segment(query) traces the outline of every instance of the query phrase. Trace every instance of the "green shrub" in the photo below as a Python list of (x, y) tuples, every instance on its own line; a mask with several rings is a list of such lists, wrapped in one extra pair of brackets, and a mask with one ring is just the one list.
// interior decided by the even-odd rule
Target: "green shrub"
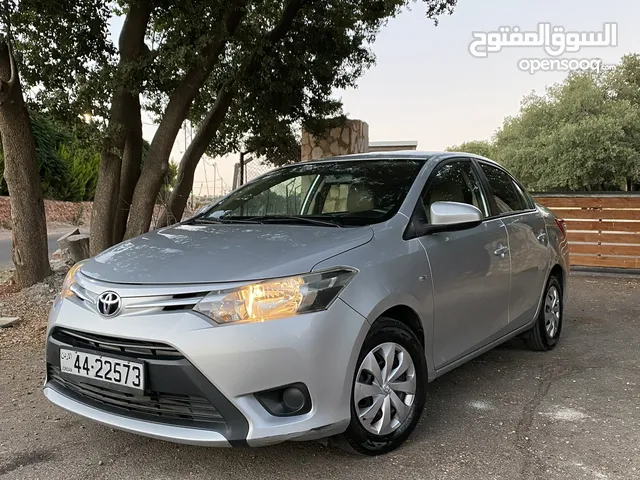
[[(62, 124), (51, 119), (44, 113), (33, 111), (29, 111), (35, 142), (37, 163), (44, 197), (48, 199), (76, 201), (93, 199), (97, 181), (100, 155), (94, 141), (85, 138), (79, 139), (75, 133), (73, 126)], [(3, 177), (4, 165), (4, 157), (0, 147), (0, 195), (8, 195), (7, 187)]]
[(59, 124), (51, 120), (41, 113), (31, 111), (30, 116), (35, 142), (37, 161), (44, 198), (62, 199), (62, 193), (65, 184), (70, 175), (68, 167), (61, 159), (58, 153), (59, 148), (64, 144), (71, 141), (71, 135)]
[(67, 177), (62, 184), (58, 186), (57, 198), (61, 200), (74, 201), (90, 200), (93, 199), (97, 182), (100, 156), (97, 151), (82, 146), (78, 140), (70, 144), (62, 144), (58, 150), (58, 155), (67, 170)]

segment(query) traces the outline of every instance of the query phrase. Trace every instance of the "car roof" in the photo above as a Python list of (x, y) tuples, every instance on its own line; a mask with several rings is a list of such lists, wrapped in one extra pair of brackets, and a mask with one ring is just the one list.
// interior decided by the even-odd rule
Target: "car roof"
[(496, 164), (493, 160), (477, 155), (463, 152), (422, 151), (410, 150), (401, 150), (399, 151), (388, 151), (352, 154), (326, 158), (303, 162), (302, 163), (344, 162), (351, 161), (376, 160), (415, 160), (429, 162), (437, 162), (452, 158), (466, 157), (473, 158)]

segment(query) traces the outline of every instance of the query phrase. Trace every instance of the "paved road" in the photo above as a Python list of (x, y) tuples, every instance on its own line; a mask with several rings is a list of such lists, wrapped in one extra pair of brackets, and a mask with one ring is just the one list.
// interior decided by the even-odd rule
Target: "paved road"
[[(11, 264), (12, 260), (11, 253), (11, 247), (12, 243), (11, 238), (0, 238), (0, 267)], [(58, 249), (57, 243), (57, 239), (65, 233), (63, 232), (54, 233), (48, 234), (48, 242), (49, 254), (51, 254)]]
[(382, 478), (391, 480), (426, 479), (482, 480), (486, 479), (607, 480), (640, 479), (640, 281), (594, 277), (572, 277), (571, 299), (566, 312), (563, 338), (555, 351), (543, 353), (529, 352), (516, 340), (463, 366), (431, 384), (425, 412), (409, 443), (390, 455), (376, 458), (351, 457), (316, 443), (292, 443), (261, 449), (210, 449), (182, 446), (122, 433), (66, 413), (48, 404), (41, 394), (42, 351), (11, 346), (0, 353), (0, 479), (56, 478), (75, 479), (133, 478), (138, 479), (361, 479)]

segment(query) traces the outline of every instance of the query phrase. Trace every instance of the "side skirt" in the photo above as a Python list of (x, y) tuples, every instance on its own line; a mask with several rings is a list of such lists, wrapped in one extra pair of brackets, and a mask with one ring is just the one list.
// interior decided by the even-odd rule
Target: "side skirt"
[(434, 372), (433, 380), (467, 362), (481, 355), (503, 343), (530, 329), (534, 325), (537, 320), (537, 313), (533, 320), (529, 323), (520, 328), (509, 333), (471, 353), (439, 369)]

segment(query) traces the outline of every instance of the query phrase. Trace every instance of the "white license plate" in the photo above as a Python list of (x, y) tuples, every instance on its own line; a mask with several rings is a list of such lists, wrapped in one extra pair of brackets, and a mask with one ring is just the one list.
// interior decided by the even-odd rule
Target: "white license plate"
[(141, 390), (144, 390), (144, 369), (142, 363), (132, 362), (111, 357), (64, 349), (60, 349), (60, 362), (61, 372), (68, 374), (74, 375)]

